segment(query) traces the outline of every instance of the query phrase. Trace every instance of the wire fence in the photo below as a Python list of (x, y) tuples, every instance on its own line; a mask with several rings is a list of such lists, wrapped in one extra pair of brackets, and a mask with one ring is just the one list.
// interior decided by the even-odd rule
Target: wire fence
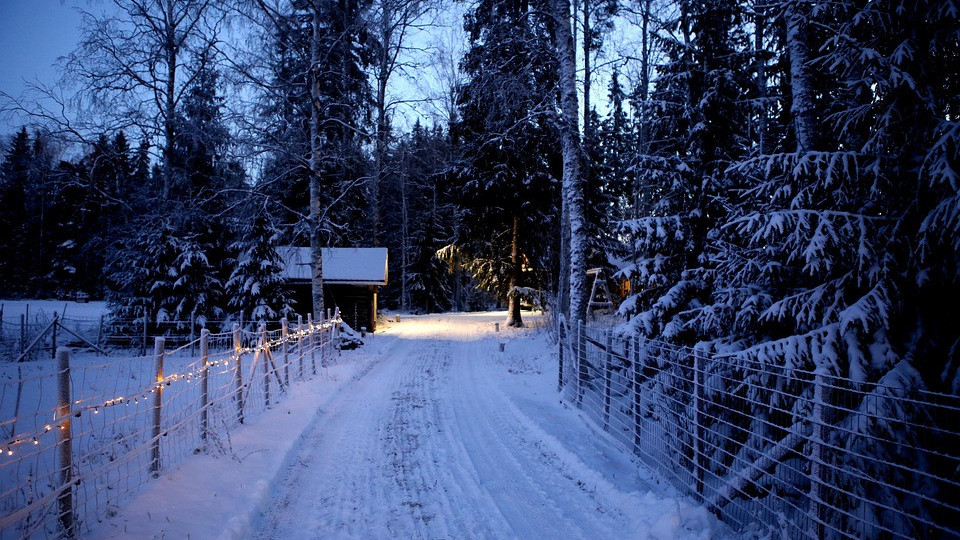
[(67, 347), (58, 348), (56, 361), (10, 363), (0, 386), (0, 538), (77, 537), (93, 523), (115, 515), (123, 499), (166, 470), (172, 469), (186, 456), (196, 452), (231, 453), (228, 432), (278, 401), (294, 382), (307, 379), (339, 359), (338, 319), (327, 322), (300, 321), (292, 326), (283, 321), (273, 330), (245, 331), (236, 326), (229, 332), (214, 333), (204, 330), (196, 340), (172, 349), (163, 337), (157, 337), (152, 355), (119, 358), (80, 354), (72, 358)]
[[(233, 319), (216, 320), (191, 318), (182, 320), (153, 321), (145, 317), (136, 318), (61, 316), (55, 311), (48, 313), (41, 309), (14, 317), (3, 317), (0, 310), (0, 359), (19, 360), (36, 360), (43, 357), (53, 358), (57, 346), (63, 345), (76, 349), (91, 349), (106, 354), (113, 352), (123, 355), (129, 354), (129, 349), (139, 349), (144, 356), (151, 346), (150, 341), (154, 336), (165, 336), (169, 347), (193, 343), (196, 348), (200, 332), (205, 328), (215, 331), (228, 331), (237, 320)], [(257, 323), (252, 321), (244, 321), (244, 328), (255, 328)], [(55, 320), (58, 325), (56, 331), (51, 331), (51, 325)]]
[(560, 365), (558, 387), (563, 400), (582, 409), (585, 418), (607, 432), (643, 463), (682, 492), (705, 505), (737, 532), (785, 538), (960, 538), (960, 415), (960, 397), (914, 389), (903, 382), (912, 372), (900, 366), (877, 383), (860, 383), (813, 369), (807, 370), (761, 363), (582, 326), (570, 329), (561, 321), (558, 328)]

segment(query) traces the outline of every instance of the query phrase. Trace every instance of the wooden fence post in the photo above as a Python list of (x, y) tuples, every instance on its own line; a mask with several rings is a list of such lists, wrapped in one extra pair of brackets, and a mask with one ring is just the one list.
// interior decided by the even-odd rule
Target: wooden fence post
[(242, 341), (241, 328), (239, 323), (234, 323), (233, 328), (233, 339), (235, 362), (236, 399), (238, 424), (244, 424), (244, 403), (243, 392), (242, 369)]
[(634, 426), (634, 452), (639, 453), (642, 443), (642, 423), (643, 419), (642, 408), (642, 397), (640, 389), (642, 378), (641, 351), (640, 342), (641, 338), (638, 334), (635, 339), (633, 369), (633, 404)]
[(339, 326), (336, 319), (336, 315), (331, 315), (331, 312), (328, 308), (324, 327), (320, 334), (321, 344), (320, 343), (321, 353), (321, 367), (327, 368), (330, 364), (330, 361), (333, 355), (333, 337), (337, 327)]
[(321, 341), (321, 367), (326, 367), (330, 364), (329, 359), (332, 355), (332, 345), (335, 328), (338, 326), (336, 321), (338, 310), (332, 312), (330, 308), (327, 308), (324, 322), (327, 323), (320, 335)]
[(266, 325), (262, 322), (259, 328), (260, 338), (259, 344), (262, 360), (264, 383), (264, 402), (266, 407), (269, 407), (270, 403), (270, 383), (269, 374), (270, 376), (269, 349), (267, 343), (267, 338)]
[(609, 421), (611, 405), (612, 383), (613, 345), (612, 334), (612, 330), (607, 330), (606, 347), (604, 357), (604, 363), (603, 367), (604, 373), (603, 415), (603, 427), (605, 431), (609, 431)]
[(694, 386), (692, 400), (693, 424), (693, 449), (694, 453), (693, 460), (695, 479), (695, 489), (698, 501), (702, 502), (704, 484), (705, 462), (704, 446), (703, 442), (704, 434), (703, 420), (701, 412), (703, 393), (703, 380), (701, 354), (695, 349), (693, 353), (693, 380)]
[(57, 344), (57, 333), (59, 321), (57, 312), (55, 310), (53, 314), (52, 333), (52, 340), (51, 351), (52, 353), (51, 358), (56, 358)]
[(96, 345), (98, 349), (103, 349), (101, 344), (104, 325), (104, 315), (101, 315), (99, 321), (98, 331)]
[(289, 332), (288, 321), (286, 317), (281, 318), (281, 328), (282, 348), (285, 382), (288, 388), (290, 384), (290, 374), (289, 351)]
[(70, 538), (75, 537), (74, 515), (73, 511), (72, 450), (71, 403), (70, 382), (69, 351), (65, 346), (56, 350), (58, 375), (58, 393), (57, 416), (59, 423), (57, 434), (58, 463), (59, 471), (59, 482), (62, 490), (58, 496), (59, 523), (65, 537)]
[(164, 337), (159, 336), (155, 338), (155, 349), (154, 353), (156, 370), (155, 377), (155, 383), (153, 405), (153, 418), (151, 452), (150, 469), (153, 477), (158, 478), (161, 466), (160, 457), (161, 418), (162, 406), (162, 394), (164, 374), (164, 350), (165, 344)]
[(339, 323), (342, 321), (342, 315), (338, 306), (334, 310), (334, 314), (335, 324), (333, 324), (331, 335), (331, 345), (332, 352), (336, 352), (337, 356), (339, 357), (342, 351), (340, 345), (339, 335), (341, 328)]
[(824, 526), (823, 497), (824, 476), (823, 457), (823, 446), (825, 434), (826, 415), (824, 405), (826, 398), (825, 388), (827, 383), (822, 366), (817, 366), (815, 371), (813, 408), (812, 413), (812, 433), (809, 441), (810, 477), (810, 489), (808, 497), (809, 505), (808, 514), (808, 534), (813, 538), (823, 538), (826, 533)]
[(317, 374), (315, 352), (315, 331), (313, 317), (312, 313), (308, 313), (308, 326), (309, 330), (308, 337), (308, 346), (310, 353), (310, 357), (312, 368), (312, 373), (315, 377)]
[(190, 354), (191, 358), (195, 356), (195, 318), (196, 312), (195, 307), (190, 316), (190, 344), (191, 352)]
[(201, 441), (205, 444), (208, 438), (209, 420), (209, 330), (205, 328), (201, 330), (200, 339), (200, 349), (202, 370), (201, 383)]
[(303, 328), (303, 316), (298, 314), (297, 317), (297, 348), (299, 371), (299, 377), (301, 381), (304, 380), (305, 375), (304, 364), (303, 337), (304, 339)]
[(25, 314), (20, 314), (20, 355), (23, 355), (25, 351), (26, 331), (26, 324), (25, 320), (26, 318)]

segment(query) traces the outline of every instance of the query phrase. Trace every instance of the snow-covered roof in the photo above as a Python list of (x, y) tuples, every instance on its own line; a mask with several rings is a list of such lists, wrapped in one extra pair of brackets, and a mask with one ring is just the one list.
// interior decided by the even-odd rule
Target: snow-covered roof
[[(386, 248), (323, 248), (322, 259), (322, 271), (324, 284), (387, 285), (387, 260), (388, 254)], [(309, 247), (280, 246), (277, 251), (285, 263), (283, 274), (284, 279), (309, 281), (311, 277), (311, 260)]]

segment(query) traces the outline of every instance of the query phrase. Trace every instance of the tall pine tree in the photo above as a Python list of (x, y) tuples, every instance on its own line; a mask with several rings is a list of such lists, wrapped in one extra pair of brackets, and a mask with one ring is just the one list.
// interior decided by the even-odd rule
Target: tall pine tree
[(553, 101), (557, 69), (549, 44), (546, 23), (524, 0), (483, 0), (466, 17), (465, 27), (470, 35), (471, 46), (461, 66), (470, 79), (463, 87), (459, 107), (460, 121), (451, 128), (461, 156), (456, 174), (463, 189), (462, 219), (456, 243), (481, 287), (508, 301), (508, 325), (522, 326), (519, 293), (526, 287), (545, 286), (540, 274), (549, 268), (551, 243), (544, 235), (550, 223), (557, 223), (559, 160), (556, 145), (549, 143), (558, 139)]

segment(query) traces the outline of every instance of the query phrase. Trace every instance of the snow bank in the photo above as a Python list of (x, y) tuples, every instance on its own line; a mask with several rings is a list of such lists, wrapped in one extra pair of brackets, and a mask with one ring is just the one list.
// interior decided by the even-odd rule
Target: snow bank
[(92, 530), (86, 537), (92, 539), (148, 538), (204, 538), (225, 540), (250, 538), (254, 531), (256, 518), (260, 511), (272, 498), (275, 479), (289, 465), (288, 461), (298, 447), (302, 434), (309, 429), (326, 403), (340, 392), (348, 388), (350, 382), (361, 375), (370, 364), (360, 357), (356, 362), (325, 368), (318, 379), (295, 384), (281, 402), (219, 442), (219, 448), (206, 455), (196, 455), (184, 460), (176, 470), (165, 473), (140, 494), (121, 507), (118, 515), (98, 524), (90, 524)]

